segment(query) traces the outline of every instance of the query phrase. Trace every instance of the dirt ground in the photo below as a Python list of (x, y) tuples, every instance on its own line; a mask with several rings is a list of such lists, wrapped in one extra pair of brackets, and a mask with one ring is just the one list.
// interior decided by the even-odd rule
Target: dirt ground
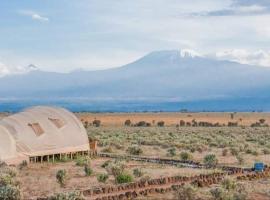
[[(101, 167), (102, 163), (110, 159), (98, 158), (91, 160), (91, 167), (94, 171), (93, 175), (89, 176), (85, 176), (83, 167), (77, 166), (75, 162), (70, 161), (65, 163), (49, 163), (31, 164), (21, 170), (18, 170), (18, 174), (17, 176), (18, 180), (21, 184), (21, 190), (23, 199), (32, 199), (36, 197), (40, 197), (45, 196), (52, 195), (56, 193), (63, 193), (78, 190), (85, 190), (91, 188), (95, 186), (110, 185), (116, 184), (112, 175), (109, 176), (107, 183), (101, 183), (97, 181), (96, 175), (100, 173), (106, 173), (106, 169)], [(200, 169), (180, 168), (172, 166), (168, 166), (148, 163), (137, 162), (133, 161), (125, 162), (126, 169), (124, 170), (131, 174), (136, 167), (143, 171), (143, 177), (160, 178), (158, 177), (179, 175), (186, 176), (191, 176), (199, 174), (207, 174), (213, 172), (213, 170)], [(68, 176), (68, 180), (65, 187), (60, 187), (56, 180), (56, 172), (61, 169), (66, 169)], [(135, 178), (134, 181), (139, 180), (139, 178)]]

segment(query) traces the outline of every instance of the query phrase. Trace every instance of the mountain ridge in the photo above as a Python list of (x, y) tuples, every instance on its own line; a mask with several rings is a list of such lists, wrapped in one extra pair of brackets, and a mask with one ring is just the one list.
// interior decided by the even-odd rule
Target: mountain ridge
[(103, 70), (87, 71), (83, 70), (66, 73), (49, 72), (38, 70), (32, 70), (27, 73), (8, 76), (0, 78), (0, 98), (7, 97), (11, 97), (20, 98), (24, 97), (35, 98), (58, 98), (67, 97), (74, 98), (81, 97), (97, 99), (126, 99), (135, 100), (140, 98), (147, 99), (180, 99), (188, 101), (192, 100), (238, 98), (248, 97), (253, 98), (262, 96), (268, 98), (268, 89), (270, 85), (270, 69), (268, 68), (242, 64), (236, 62), (212, 59), (207, 57), (201, 56), (196, 53), (187, 51), (167, 50), (169, 51), (158, 51), (150, 53), (143, 57), (135, 61), (120, 67)]

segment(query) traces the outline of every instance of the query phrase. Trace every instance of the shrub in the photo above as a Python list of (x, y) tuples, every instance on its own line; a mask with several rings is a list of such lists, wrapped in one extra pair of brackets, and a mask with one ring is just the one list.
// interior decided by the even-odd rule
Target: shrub
[(160, 127), (164, 127), (165, 123), (164, 121), (159, 121), (158, 123), (157, 121), (157, 125)]
[(81, 156), (76, 159), (76, 164), (77, 166), (81, 166), (90, 165), (90, 158), (85, 156)]
[(100, 182), (105, 183), (109, 177), (108, 174), (102, 173), (104, 174), (98, 174), (97, 176), (97, 180)]
[(89, 165), (85, 165), (84, 167), (84, 171), (86, 176), (91, 176), (93, 174), (93, 170), (92, 169)]
[(121, 174), (122, 174), (125, 168), (125, 165), (122, 163), (118, 161), (117, 162), (111, 163), (110, 162), (106, 168), (106, 170), (107, 170), (109, 174), (111, 174), (115, 177), (116, 177)]
[(22, 170), (22, 169), (27, 167), (28, 164), (26, 160), (23, 160), (19, 165), (19, 169)]
[(146, 127), (147, 123), (144, 121), (138, 121), (140, 122), (136, 123), (136, 126), (141, 127)]
[(104, 149), (100, 150), (105, 153), (113, 153), (113, 149), (110, 145), (109, 147), (105, 147)]
[(215, 154), (209, 154), (205, 156), (204, 159), (204, 163), (207, 165), (212, 166), (217, 165), (218, 161), (218, 159), (217, 159)]
[(178, 125), (182, 126), (186, 126), (184, 125), (186, 124), (184, 120), (180, 120), (180, 124)]
[(180, 154), (180, 158), (183, 162), (184, 161), (192, 160), (192, 155), (187, 152), (181, 152)]
[(223, 157), (227, 156), (228, 152), (228, 149), (223, 149), (222, 152), (222, 156), (225, 156)]
[(130, 121), (129, 119), (125, 121), (124, 125), (127, 126), (131, 126), (132, 123), (131, 120)]
[(105, 161), (101, 166), (103, 168), (105, 168), (112, 162), (109, 160)]
[(143, 153), (142, 149), (138, 146), (130, 146), (132, 147), (128, 147), (127, 152), (130, 154), (135, 155), (139, 155)]
[(100, 127), (101, 125), (101, 121), (100, 120), (96, 120), (96, 119), (92, 122), (95, 127)]
[(233, 156), (237, 156), (239, 152), (239, 150), (235, 148), (232, 147), (230, 150), (230, 151)]
[(137, 168), (133, 170), (133, 174), (135, 177), (139, 177), (143, 176), (143, 172), (142, 169), (139, 169)]
[(175, 195), (175, 199), (180, 200), (195, 200), (197, 198), (196, 195), (196, 190), (194, 189), (195, 188), (189, 185), (184, 185), (186, 186), (181, 187), (176, 191)]
[(214, 200), (228, 200), (226, 199), (230, 200), (232, 198), (227, 197), (227, 195), (225, 191), (221, 188), (214, 188), (210, 190), (210, 192)]
[(241, 155), (237, 155), (236, 158), (238, 162), (240, 165), (244, 164), (244, 159)]
[(236, 182), (229, 178), (225, 178), (222, 182), (222, 187), (227, 190), (230, 191), (231, 191), (235, 190), (237, 185), (236, 186)]
[(62, 188), (66, 183), (67, 177), (67, 173), (66, 170), (58, 170), (56, 174), (56, 177), (57, 181), (60, 185)]
[(268, 149), (264, 149), (262, 150), (263, 154), (267, 155), (270, 154), (270, 150)]
[(119, 174), (116, 178), (116, 182), (119, 184), (132, 182), (133, 181), (133, 177), (130, 175), (126, 173), (121, 173), (123, 174)]
[(252, 150), (252, 155), (257, 156), (258, 156), (258, 153), (255, 149), (253, 152)]
[(4, 186), (0, 186), (0, 199), (3, 200), (20, 200), (20, 192), (18, 188), (18, 187), (11, 185), (6, 185)]
[(266, 120), (265, 119), (261, 119), (258, 121), (262, 124), (264, 124)]
[(49, 197), (48, 200), (83, 200), (85, 199), (81, 196), (80, 192), (72, 192), (68, 193), (59, 193)]
[(171, 156), (175, 156), (176, 154), (176, 148), (174, 147), (169, 149), (168, 150), (168, 155)]

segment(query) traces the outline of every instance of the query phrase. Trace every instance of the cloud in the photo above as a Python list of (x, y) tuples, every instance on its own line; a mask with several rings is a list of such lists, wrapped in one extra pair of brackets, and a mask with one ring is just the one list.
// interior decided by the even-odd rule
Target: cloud
[(36, 20), (42, 22), (48, 22), (49, 20), (49, 18), (44, 16), (42, 16), (39, 14), (33, 11), (27, 10), (21, 10), (23, 11), (19, 11), (19, 13), (26, 16), (30, 16), (33, 20)]
[(243, 49), (232, 49), (228, 50), (218, 51), (215, 56), (216, 56), (216, 58), (224, 60), (229, 60), (238, 62), (244, 64), (257, 65), (261, 66), (270, 67), (270, 50), (269, 52), (261, 50), (255, 51), (250, 51)]
[(8, 75), (18, 74), (22, 74), (27, 73), (31, 71), (37, 70), (39, 69), (35, 66), (31, 64), (25, 67), (20, 66), (16, 67), (12, 67), (8, 66), (1, 62), (0, 63), (0, 78)]
[(42, 21), (49, 21), (49, 18), (45, 17), (43, 17), (37, 14), (33, 14), (32, 17), (32, 19)]

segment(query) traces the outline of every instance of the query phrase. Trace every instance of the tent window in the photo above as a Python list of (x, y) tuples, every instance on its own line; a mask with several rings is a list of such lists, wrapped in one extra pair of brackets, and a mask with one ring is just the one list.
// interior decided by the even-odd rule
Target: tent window
[(58, 128), (62, 128), (64, 126), (64, 122), (62, 120), (53, 118), (47, 118)]
[(40, 125), (39, 123), (31, 123), (33, 124), (29, 123), (28, 126), (30, 126), (36, 135), (39, 136), (43, 134), (44, 132), (44, 131)]

